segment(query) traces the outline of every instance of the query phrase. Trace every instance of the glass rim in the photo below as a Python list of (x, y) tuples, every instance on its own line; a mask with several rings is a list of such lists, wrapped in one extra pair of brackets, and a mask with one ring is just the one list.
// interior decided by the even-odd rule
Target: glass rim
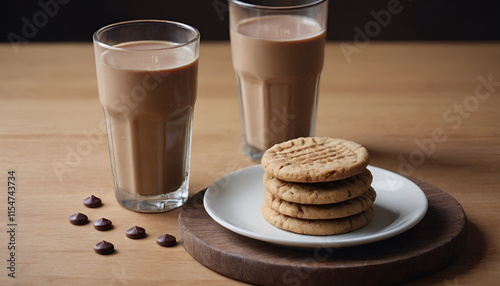
[[(176, 49), (182, 47), (195, 43), (199, 41), (201, 36), (199, 31), (195, 28), (189, 25), (182, 23), (174, 21), (163, 20), (145, 19), (147, 20), (134, 20), (118, 22), (107, 25), (102, 27), (95, 32), (92, 37), (94, 42), (100, 46), (109, 50), (122, 51), (133, 52), (156, 51)], [(165, 47), (140, 50), (113, 46), (105, 43), (98, 39), (99, 35), (113, 28), (130, 25), (141, 24), (156, 24), (168, 24), (177, 26), (193, 32), (195, 36), (190, 40), (183, 43), (180, 43), (177, 45)]]
[(274, 6), (262, 4), (255, 4), (249, 3), (244, 0), (230, 0), (228, 1), (242, 7), (247, 8), (261, 9), (268, 10), (284, 10), (301, 9), (306, 8), (317, 5), (324, 2), (326, 2), (329, 0), (311, 0), (310, 2), (302, 4), (295, 5), (281, 6)]

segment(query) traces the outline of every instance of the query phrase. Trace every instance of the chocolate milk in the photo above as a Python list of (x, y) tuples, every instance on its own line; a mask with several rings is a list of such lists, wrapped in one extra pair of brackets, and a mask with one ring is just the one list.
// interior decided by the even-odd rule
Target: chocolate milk
[(302, 16), (279, 15), (244, 19), (230, 30), (232, 58), (237, 77), (244, 134), (247, 146), (262, 152), (277, 143), (302, 136), (311, 136), (314, 130), (318, 86), (324, 60), (324, 48), (326, 33), (315, 19)]
[(188, 179), (192, 116), (196, 98), (197, 82), (197, 59), (189, 49), (179, 48), (166, 52), (160, 49), (174, 45), (168, 42), (158, 41), (140, 41), (121, 44), (116, 47), (138, 50), (153, 49), (157, 50), (126, 54), (113, 50), (106, 51), (97, 61), (99, 95), (106, 117), (111, 160), (116, 189), (139, 195), (160, 195), (178, 190)]

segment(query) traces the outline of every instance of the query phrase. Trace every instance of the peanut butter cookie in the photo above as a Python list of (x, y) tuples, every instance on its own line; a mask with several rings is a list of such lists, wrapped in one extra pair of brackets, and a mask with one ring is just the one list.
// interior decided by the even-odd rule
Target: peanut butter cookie
[(369, 162), (369, 156), (367, 150), (361, 145), (352, 141), (343, 139), (322, 137), (302, 137), (275, 145), (266, 151), (262, 158), (261, 163), (265, 171), (271, 174), (272, 176), (288, 182), (300, 182), (304, 183), (325, 182), (340, 180), (353, 176), (362, 172), (367, 166)]

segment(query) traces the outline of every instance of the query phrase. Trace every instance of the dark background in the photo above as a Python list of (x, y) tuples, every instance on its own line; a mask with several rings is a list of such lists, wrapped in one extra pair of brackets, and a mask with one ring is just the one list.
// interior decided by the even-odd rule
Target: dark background
[[(179, 21), (194, 26), (201, 32), (202, 40), (209, 41), (228, 40), (228, 21), (227, 0), (121, 0), (0, 0), (0, 41), (34, 42), (41, 41), (91, 41), (93, 32), (102, 26), (115, 22), (136, 19), (165, 19)], [(353, 41), (357, 33), (356, 27), (364, 32), (368, 23), (379, 26), (379, 31), (373, 30), (370, 40), (415, 41), (485, 41), (500, 40), (500, 1), (485, 0), (471, 1), (450, 0), (434, 1), (410, 0), (329, 0), (328, 39), (339, 41)], [(391, 19), (385, 27), (376, 23), (373, 14), (386, 9), (389, 2), (400, 2), (401, 13), (391, 15)]]

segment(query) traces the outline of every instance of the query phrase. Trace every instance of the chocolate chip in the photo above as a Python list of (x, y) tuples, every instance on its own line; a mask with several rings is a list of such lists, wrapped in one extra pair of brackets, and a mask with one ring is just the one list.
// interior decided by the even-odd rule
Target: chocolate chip
[(100, 198), (96, 197), (93, 195), (91, 195), (91, 196), (83, 200), (83, 204), (88, 207), (91, 208), (96, 208), (101, 206), (102, 204), (102, 202)]
[(156, 241), (158, 245), (165, 247), (170, 247), (176, 245), (177, 242), (175, 237), (171, 235), (167, 234), (165, 234), (160, 236), (159, 236)]
[(93, 248), (95, 252), (99, 254), (104, 255), (110, 254), (114, 252), (114, 245), (111, 243), (103, 240), (103, 241), (96, 244)]
[(133, 226), (133, 227), (125, 231), (125, 233), (128, 238), (135, 239), (140, 239), (146, 237), (146, 233), (144, 228), (136, 226)]
[(94, 228), (97, 230), (102, 231), (106, 231), (111, 229), (112, 227), (112, 222), (109, 220), (105, 218), (102, 218), (94, 222)]
[(81, 213), (77, 213), (72, 215), (69, 217), (70, 224), (71, 223), (75, 225), (83, 225), (87, 223), (88, 223), (88, 217), (84, 214)]

